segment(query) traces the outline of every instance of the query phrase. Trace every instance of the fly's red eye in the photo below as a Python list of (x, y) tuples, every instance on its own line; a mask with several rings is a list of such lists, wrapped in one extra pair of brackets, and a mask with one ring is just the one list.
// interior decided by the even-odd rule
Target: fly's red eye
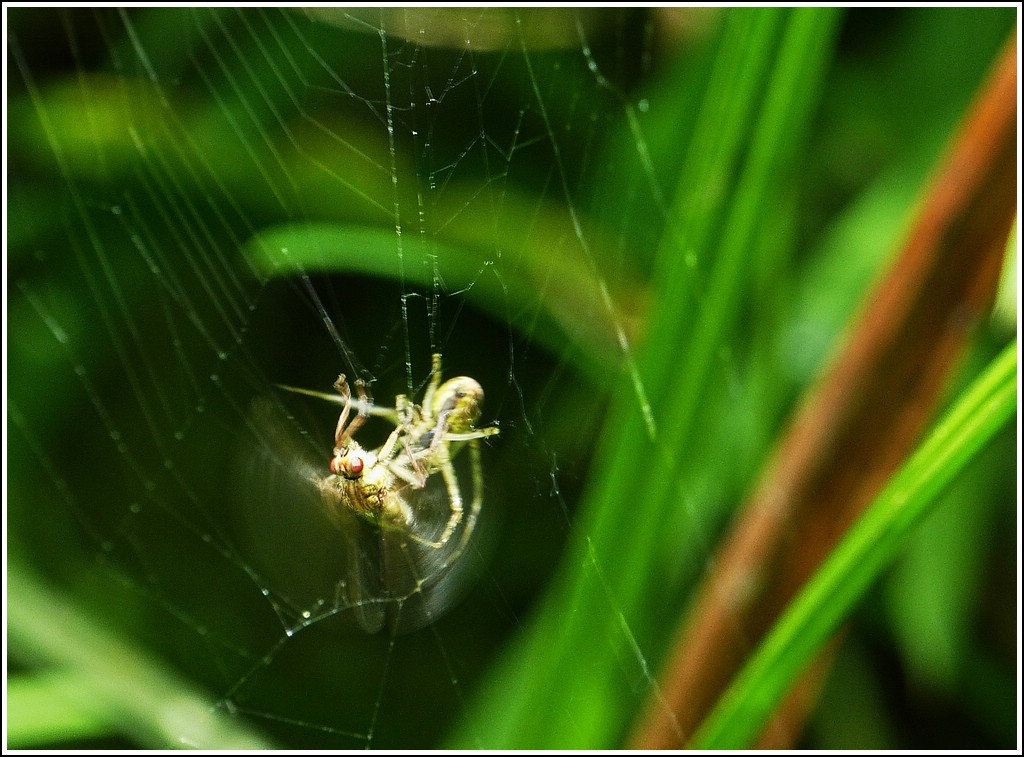
[(343, 454), (339, 453), (330, 461), (329, 468), (332, 473), (336, 475), (342, 476), (350, 480), (359, 478), (364, 470), (365, 464), (363, 458), (358, 454), (348, 451)]

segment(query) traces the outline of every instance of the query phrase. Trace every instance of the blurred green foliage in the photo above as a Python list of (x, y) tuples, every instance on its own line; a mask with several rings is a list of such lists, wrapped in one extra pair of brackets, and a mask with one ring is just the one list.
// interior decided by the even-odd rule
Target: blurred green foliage
[[(536, 690), (592, 677), (575, 702), (502, 702), (540, 709), (533, 745), (616, 746), (663, 655), (673, 623), (800, 389), (813, 377), (901, 236), (919, 189), (1016, 18), (1012, 8), (853, 9), (803, 27), (793, 12), (557, 9), (520, 19), (506, 11), (438, 11), (421, 37), (390, 20), (345, 15), (342, 23), (277, 9), (14, 9), (8, 12), (8, 581), (49, 584), (54, 604), (111, 628), (211, 698), (231, 724), (252, 727), (289, 748), (425, 747), (454, 732), (469, 745), (503, 746), (501, 724), (479, 716), (478, 681), (510, 669)], [(248, 401), (281, 383), (324, 388), (345, 365), (295, 276), (306, 271), (380, 398), (420, 387), (435, 348), (453, 370), (472, 373), (488, 390), (484, 416), (502, 421), (502, 437), (487, 453), (488, 526), (481, 543), (484, 577), (434, 629), (392, 641), (343, 635), (327, 621), (286, 637), (288, 623), (250, 572), (236, 501), (238, 457), (258, 445), (247, 422)], [(1014, 440), (1009, 429), (951, 489), (902, 562), (860, 610), (803, 747), (1006, 748), (1013, 743), (1014, 618)], [(643, 486), (674, 493), (674, 509), (624, 500), (607, 462), (611, 443), (640, 439), (638, 376), (659, 429), (650, 453), (672, 461), (659, 481), (649, 456), (618, 458)], [(11, 635), (8, 675), (63, 703), (77, 666)], [(581, 586), (564, 580), (577, 567), (609, 598), (595, 612), (598, 632), (574, 668), (569, 621), (549, 613)], [(641, 562), (619, 562), (604, 551), (616, 510), (656, 519)], [(67, 718), (13, 746), (96, 746), (103, 720)], [(764, 81), (733, 80), (715, 67), (731, 45), (806, 69), (756, 69)], [(561, 647), (560, 668), (532, 668), (524, 640), (544, 591), (550, 631), (532, 643)], [(1011, 336), (998, 322), (983, 327), (964, 384)], [(746, 122), (766, 94), (803, 97), (773, 124)], [(106, 733), (167, 747), (160, 732), (110, 719)], [(314, 439), (330, 439), (331, 415), (296, 406)], [(709, 229), (737, 229), (749, 210), (753, 237), (741, 245), (706, 236)], [(750, 154), (769, 156), (747, 201), (741, 191)], [(675, 428), (665, 398), (688, 380), (687, 406)], [(593, 457), (606, 406), (621, 435)], [(621, 677), (619, 710), (609, 714), (606, 669)], [(108, 676), (126, 675), (115, 647), (105, 648)], [(75, 629), (66, 616), (35, 610), (35, 621)], [(692, 256), (664, 252), (680, 238), (692, 240)], [(576, 503), (609, 500), (574, 522)], [(676, 348), (645, 351), (648, 338)]]

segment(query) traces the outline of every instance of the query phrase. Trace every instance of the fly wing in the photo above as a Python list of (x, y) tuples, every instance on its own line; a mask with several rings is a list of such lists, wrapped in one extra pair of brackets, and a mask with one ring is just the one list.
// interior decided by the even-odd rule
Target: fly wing
[[(379, 530), (349, 511), (328, 512), (316, 483), (329, 472), (322, 447), (305, 435), (302, 426), (279, 405), (261, 397), (252, 403), (248, 421), (256, 432), (245, 436), (260, 440), (256, 446), (243, 449), (238, 464), (238, 523), (242, 537), (240, 546), (262, 584), (270, 588), (277, 606), (301, 621), (336, 616), (341, 624), (373, 633), (383, 628), (388, 600), (382, 583), (383, 563)], [(310, 461), (323, 458), (321, 466)]]
[(349, 610), (362, 630), (371, 634), (380, 631), (384, 625), (389, 601), (382, 580), (384, 573), (384, 561), (379, 529), (353, 513), (345, 513), (340, 516), (347, 522), (340, 528), (346, 543), (347, 570), (337, 586), (340, 590), (335, 599), (334, 606), (336, 611), (344, 613)]

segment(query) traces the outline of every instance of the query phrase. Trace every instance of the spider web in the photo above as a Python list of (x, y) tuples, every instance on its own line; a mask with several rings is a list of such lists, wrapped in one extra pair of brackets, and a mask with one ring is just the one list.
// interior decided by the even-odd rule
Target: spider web
[[(651, 17), (633, 12), (471, 10), (451, 11), (154, 9), (65, 11), (19, 9), (8, 38), (14, 153), (11, 160), (10, 327), (13, 349), (9, 407), (15, 456), (26, 468), (11, 473), (11, 492), (29, 493), (34, 514), (12, 508), (9, 521), (46, 573), (199, 680), (223, 707), (295, 747), (413, 747), (435, 744), (465, 709), (474, 683), (529, 611), (568, 534), (605, 387), (573, 366), (587, 362), (621, 379), (657, 434), (635, 366), (633, 290), (645, 273), (634, 250), (653, 245), (656, 231), (615, 229), (636, 203), (666, 209), (630, 88), (648, 72), (657, 42)], [(499, 424), (501, 435), (481, 445), (485, 498), (476, 534), (457, 561), (404, 545), (386, 561), (376, 529), (356, 519), (339, 529), (317, 506), (311, 481), (326, 473), (339, 406), (282, 391), (282, 384), (327, 393), (339, 372), (366, 383), (377, 405), (393, 405), (396, 394), (422, 398), (434, 352), (443, 357), (444, 376), (471, 375), (486, 388), (481, 425)], [(587, 182), (610, 171), (623, 173), (625, 203), (587, 195)], [(608, 133), (633, 145), (629, 170), (601, 162)], [(372, 419), (357, 438), (369, 448), (383, 443), (389, 426)], [(444, 492), (427, 491), (436, 518), (448, 517)], [(29, 207), (51, 192), (49, 217), (40, 220)], [(464, 454), (456, 478), (469, 491), (473, 473)], [(650, 676), (638, 646), (631, 666)]]

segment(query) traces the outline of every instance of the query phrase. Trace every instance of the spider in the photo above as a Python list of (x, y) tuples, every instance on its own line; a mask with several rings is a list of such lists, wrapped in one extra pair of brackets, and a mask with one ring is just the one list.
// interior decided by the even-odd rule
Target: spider
[[(479, 383), (470, 377), (460, 376), (441, 383), (441, 355), (434, 353), (431, 376), (422, 405), (413, 404), (405, 395), (397, 395), (394, 410), (371, 405), (362, 380), (355, 381), (356, 402), (344, 374), (333, 384), (343, 406), (336, 428), (334, 453), (329, 465), (330, 475), (316, 481), (327, 509), (346, 508), (381, 528), (406, 533), (416, 542), (434, 548), (444, 548), (464, 518), (464, 502), (452, 461), (464, 445), (469, 445), (474, 493), (460, 548), (467, 543), (482, 504), (482, 478), (478, 440), (498, 434), (498, 427), (475, 428), (484, 392)], [(436, 539), (427, 539), (416, 533), (417, 516), (406, 489), (423, 490), (430, 477), (440, 472), (448, 493), (450, 512), (445, 528)], [(353, 437), (370, 415), (383, 416), (396, 426), (382, 446), (375, 450), (364, 449)], [(338, 401), (335, 397), (291, 387), (282, 388)], [(357, 414), (349, 420), (354, 404)]]

